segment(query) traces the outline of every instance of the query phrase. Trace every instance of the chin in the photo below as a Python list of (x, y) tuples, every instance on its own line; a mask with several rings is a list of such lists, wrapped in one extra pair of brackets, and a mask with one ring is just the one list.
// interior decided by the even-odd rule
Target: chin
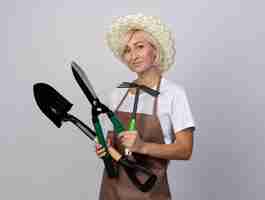
[(150, 69), (150, 67), (144, 66), (134, 66), (132, 70), (137, 73), (142, 73)]

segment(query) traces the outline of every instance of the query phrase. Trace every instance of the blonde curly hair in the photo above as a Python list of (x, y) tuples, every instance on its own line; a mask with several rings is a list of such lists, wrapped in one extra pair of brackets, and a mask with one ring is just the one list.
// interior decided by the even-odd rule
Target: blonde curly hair
[(119, 17), (113, 21), (109, 30), (106, 35), (106, 40), (109, 47), (113, 53), (118, 59), (122, 61), (122, 56), (124, 48), (124, 43), (122, 39), (129, 31), (134, 30), (141, 30), (148, 33), (155, 42), (153, 43), (159, 51), (159, 65), (161, 72), (165, 72), (174, 64), (175, 58), (175, 43), (172, 34), (166, 25), (162, 23), (158, 17), (150, 16), (145, 16), (142, 14), (136, 14), (134, 15), (130, 15)]

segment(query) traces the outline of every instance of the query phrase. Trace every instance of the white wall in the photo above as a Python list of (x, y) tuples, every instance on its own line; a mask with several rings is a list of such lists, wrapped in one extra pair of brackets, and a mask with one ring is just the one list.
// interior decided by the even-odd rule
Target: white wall
[(97, 199), (103, 165), (96, 157), (91, 142), (74, 127), (66, 124), (59, 130), (38, 110), (33, 98), (32, 87), (35, 82), (46, 82), (51, 84), (74, 103), (72, 112), (87, 123), (90, 119), (88, 103), (74, 80), (69, 67), (70, 61), (74, 59), (85, 67), (91, 81), (101, 94), (121, 81), (131, 80), (132, 76), (129, 71), (112, 56), (104, 41), (104, 36), (113, 17), (140, 12), (149, 15), (160, 16), (163, 21), (169, 24), (176, 36), (177, 54), (176, 65), (166, 76), (182, 85), (186, 88), (197, 125), (193, 157), (191, 161), (176, 161), (170, 168), (173, 199), (221, 200), (226, 199), (237, 199), (244, 200), (264, 198), (265, 174), (264, 144), (265, 138), (264, 115), (265, 111), (264, 78), (265, 29), (264, 24), (264, 1), (225, 0), (157, 1), (65, 1), (61, 0), (47, 1), (22, 1), (11, 0), (0, 2), (0, 29), (1, 81), (0, 88), (2, 92), (0, 101), (1, 109), (0, 154), (0, 199), (10, 200), (21, 199), (62, 199), (66, 200), (79, 199)]

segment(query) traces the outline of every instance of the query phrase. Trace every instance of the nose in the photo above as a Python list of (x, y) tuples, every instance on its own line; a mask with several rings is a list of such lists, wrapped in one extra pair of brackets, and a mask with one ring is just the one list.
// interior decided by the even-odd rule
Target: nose
[(137, 52), (133, 51), (131, 54), (131, 61), (134, 62), (138, 60), (139, 56)]

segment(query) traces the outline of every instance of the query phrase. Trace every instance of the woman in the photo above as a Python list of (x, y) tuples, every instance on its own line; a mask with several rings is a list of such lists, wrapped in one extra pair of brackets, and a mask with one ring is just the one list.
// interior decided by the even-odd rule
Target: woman
[[(156, 200), (167, 200), (171, 198), (167, 177), (167, 168), (169, 160), (187, 160), (191, 158), (193, 143), (193, 132), (195, 128), (192, 116), (184, 89), (161, 76), (174, 62), (175, 51), (173, 38), (167, 27), (158, 19), (154, 17), (149, 17), (138, 14), (118, 18), (113, 23), (110, 31), (107, 35), (108, 44), (115, 56), (128, 66), (131, 71), (136, 73), (137, 77), (134, 82), (140, 85), (144, 85), (160, 92), (159, 96), (155, 98), (143, 92), (140, 93), (136, 119), (137, 131), (125, 131), (118, 137), (113, 132), (109, 132), (108, 137), (109, 144), (113, 146), (124, 154), (124, 148), (128, 148), (139, 162), (151, 170), (157, 175), (158, 179), (151, 191), (144, 193), (140, 191), (131, 183), (123, 169), (119, 168), (119, 177), (110, 179), (104, 172), (100, 194), (100, 200), (134, 200), (138, 199), (145, 200), (149, 199)], [(118, 88), (111, 94), (111, 103), (114, 108), (117, 115), (124, 125), (127, 125), (131, 114), (132, 106), (134, 102), (135, 88), (123, 89)], [(98, 146), (96, 151), (99, 156), (104, 155), (104, 150)]]

